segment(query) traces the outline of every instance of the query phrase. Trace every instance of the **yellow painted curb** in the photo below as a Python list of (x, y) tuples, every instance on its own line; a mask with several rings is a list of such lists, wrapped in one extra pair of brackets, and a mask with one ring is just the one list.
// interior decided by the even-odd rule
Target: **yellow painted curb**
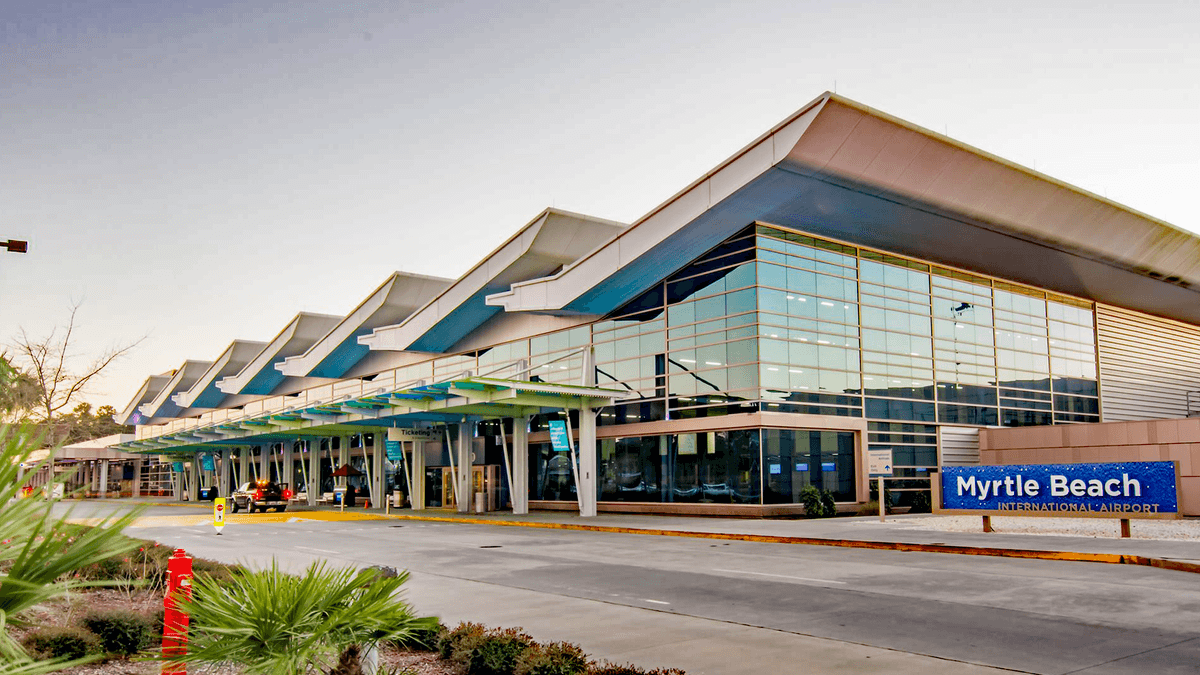
[(1200, 574), (1200, 564), (1188, 562), (1125, 554), (1076, 552), (910, 543), (748, 534), (618, 527), (564, 523), (551, 523), (429, 516), (389, 515), (392, 519), (548, 529), (707, 539), (837, 547), (876, 550), (934, 553), (1064, 561), (1138, 565)]

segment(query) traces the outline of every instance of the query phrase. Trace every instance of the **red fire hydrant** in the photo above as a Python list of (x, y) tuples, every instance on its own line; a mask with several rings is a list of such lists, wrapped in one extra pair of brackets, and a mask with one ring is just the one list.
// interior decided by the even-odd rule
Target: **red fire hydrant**
[[(177, 608), (177, 599), (181, 597), (190, 599), (192, 580), (192, 557), (187, 555), (183, 549), (176, 549), (168, 561), (167, 567), (168, 573), (166, 596), (164, 602), (165, 609), (162, 648), (163, 656), (168, 659), (174, 656), (181, 656), (187, 654), (188, 629), (189, 619), (188, 614)], [(186, 675), (186, 664), (165, 662), (162, 668), (162, 675)]]

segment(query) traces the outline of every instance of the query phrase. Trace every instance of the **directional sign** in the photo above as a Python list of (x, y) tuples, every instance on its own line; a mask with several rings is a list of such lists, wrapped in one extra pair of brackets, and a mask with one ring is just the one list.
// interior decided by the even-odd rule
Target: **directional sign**
[(216, 498), (214, 501), (213, 525), (219, 535), (225, 525), (225, 520), (226, 498)]
[(868, 450), (868, 472), (870, 477), (879, 477), (877, 476), (890, 477), (893, 475), (893, 464), (892, 449), (886, 449), (882, 450), (876, 449)]
[(404, 458), (403, 450), (401, 445), (401, 441), (395, 440), (385, 440), (384, 444), (387, 458), (390, 461), (398, 461)]

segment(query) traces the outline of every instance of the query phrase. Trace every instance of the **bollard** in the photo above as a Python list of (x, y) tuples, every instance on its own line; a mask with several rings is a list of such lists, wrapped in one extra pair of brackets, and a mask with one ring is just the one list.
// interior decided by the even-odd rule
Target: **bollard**
[[(177, 608), (177, 597), (191, 598), (192, 558), (182, 549), (176, 549), (168, 561), (168, 579), (166, 596), (164, 600), (164, 620), (162, 646), (163, 656), (167, 658), (185, 655), (187, 650), (189, 616)], [(161, 671), (163, 675), (186, 675), (186, 664), (164, 662)]]

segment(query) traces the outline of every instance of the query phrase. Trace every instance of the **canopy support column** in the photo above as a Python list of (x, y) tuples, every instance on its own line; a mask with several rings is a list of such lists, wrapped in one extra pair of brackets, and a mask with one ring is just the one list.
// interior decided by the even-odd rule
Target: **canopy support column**
[(239, 487), (249, 480), (249, 447), (243, 446), (238, 448), (238, 471), (235, 481)]
[(273, 444), (264, 444), (259, 446), (258, 479), (270, 480), (270, 460)]
[(464, 422), (458, 425), (458, 446), (457, 450), (458, 462), (458, 498), (457, 511), (461, 513), (469, 513), (473, 507), (472, 464), (470, 443), (473, 435), (471, 428), (473, 424)]
[(137, 498), (141, 496), (141, 489), (142, 468), (145, 461), (145, 457), (140, 457), (134, 461), (134, 467), (133, 478), (131, 486), (131, 494), (133, 498)]
[[(338, 438), (339, 442), (338, 468), (345, 466), (350, 462), (350, 454), (351, 436), (342, 436)], [(338, 478), (338, 486), (344, 488), (348, 486), (348, 476), (343, 476)]]
[(424, 510), (426, 506), (425, 493), (425, 443), (421, 441), (413, 441), (412, 446), (411, 480), (410, 487), (411, 496), (410, 496), (412, 510)]
[(192, 502), (196, 502), (199, 500), (200, 466), (199, 456), (195, 455), (192, 459), (188, 473), (188, 483), (187, 487), (188, 499)]
[(307, 502), (310, 507), (317, 505), (317, 500), (319, 496), (321, 484), (320, 480), (321, 460), (321, 438), (311, 438), (306, 442), (308, 451), (308, 471)]
[(528, 437), (529, 415), (513, 417), (513, 483), (510, 487), (513, 512), (519, 515), (528, 514), (529, 490), (528, 484), (529, 476), (528, 462), (529, 460)]
[(100, 464), (98, 492), (100, 498), (106, 498), (108, 490), (109, 470), (109, 461), (106, 459), (99, 461)]
[(298, 492), (295, 480), (294, 447), (296, 441), (288, 441), (283, 444), (282, 461), (282, 469), (281, 482), (287, 483), (293, 494)]
[(386, 429), (379, 429), (373, 435), (372, 451), (369, 474), (371, 506), (375, 508), (384, 509), (386, 499), (385, 490), (387, 482), (384, 467), (384, 439), (386, 435)]

